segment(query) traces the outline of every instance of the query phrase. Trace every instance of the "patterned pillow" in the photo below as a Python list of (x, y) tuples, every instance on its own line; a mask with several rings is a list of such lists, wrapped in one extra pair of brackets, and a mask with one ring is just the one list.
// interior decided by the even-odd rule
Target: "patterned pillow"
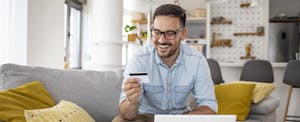
[(25, 113), (26, 121), (29, 122), (42, 122), (46, 121), (57, 122), (94, 122), (96, 121), (92, 118), (90, 116), (86, 111), (77, 105), (71, 102), (63, 100), (61, 100), (56, 106), (49, 108), (43, 109), (29, 110), (25, 110), (24, 115)]
[(260, 102), (271, 94), (271, 93), (277, 86), (273, 83), (264, 83), (260, 82), (246, 81), (234, 81), (229, 83), (237, 83), (250, 84), (254, 84), (256, 85), (253, 91), (252, 103), (258, 103)]

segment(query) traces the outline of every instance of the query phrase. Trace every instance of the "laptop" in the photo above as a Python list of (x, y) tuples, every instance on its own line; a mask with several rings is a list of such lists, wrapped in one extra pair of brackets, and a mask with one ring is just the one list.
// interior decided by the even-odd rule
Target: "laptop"
[(155, 115), (154, 120), (154, 122), (236, 122), (236, 115)]

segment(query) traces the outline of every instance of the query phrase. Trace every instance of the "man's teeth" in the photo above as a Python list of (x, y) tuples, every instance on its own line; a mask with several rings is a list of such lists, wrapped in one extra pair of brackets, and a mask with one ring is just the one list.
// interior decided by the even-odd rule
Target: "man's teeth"
[(167, 48), (171, 46), (168, 45), (159, 45), (160, 48)]

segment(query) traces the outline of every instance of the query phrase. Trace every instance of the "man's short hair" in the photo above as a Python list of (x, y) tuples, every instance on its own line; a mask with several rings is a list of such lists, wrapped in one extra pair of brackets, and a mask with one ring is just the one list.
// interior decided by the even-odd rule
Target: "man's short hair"
[(181, 25), (181, 26), (185, 27), (186, 19), (186, 15), (185, 10), (181, 7), (177, 5), (173, 4), (166, 4), (162, 5), (155, 9), (154, 15), (153, 17), (153, 21), (154, 21), (156, 17), (161, 15), (166, 16), (171, 16), (178, 17), (180, 19)]

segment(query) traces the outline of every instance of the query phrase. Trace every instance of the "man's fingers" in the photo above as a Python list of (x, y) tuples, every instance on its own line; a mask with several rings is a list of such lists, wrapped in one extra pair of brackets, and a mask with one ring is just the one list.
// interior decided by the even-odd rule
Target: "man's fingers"
[(141, 79), (139, 78), (129, 78), (127, 79), (125, 84), (131, 83), (135, 83), (141, 81)]
[(132, 94), (141, 92), (141, 88), (133, 88), (131, 89), (130, 89), (126, 91), (125, 91), (127, 96), (131, 96)]
[(140, 84), (136, 83), (129, 83), (131, 84), (127, 84), (124, 86), (124, 90), (127, 91), (130, 89), (135, 88), (140, 88), (142, 86)]
[(140, 93), (135, 93), (131, 95), (126, 98), (131, 102), (135, 103), (138, 102), (138, 99), (140, 95)]

